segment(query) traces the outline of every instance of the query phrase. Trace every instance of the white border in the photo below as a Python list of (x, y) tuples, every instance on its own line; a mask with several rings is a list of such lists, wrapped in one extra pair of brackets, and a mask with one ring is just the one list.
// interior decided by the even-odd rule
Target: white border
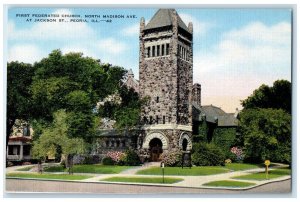
[[(288, 4), (294, 4), (297, 11), (299, 9), (298, 0), (248, 0), (244, 1), (238, 0), (228, 0), (225, 2), (221, 0), (200, 1), (188, 0), (181, 1), (179, 0), (149, 0), (145, 1), (129, 0), (125, 4), (124, 0), (112, 0), (104, 2), (109, 4), (98, 5), (104, 7), (167, 7), (170, 3), (173, 7), (194, 7), (196, 2), (198, 3), (197, 7), (209, 7), (213, 6), (222, 7), (255, 7), (259, 6), (276, 7), (281, 7)], [(293, 35), (294, 39), (293, 44), (293, 57), (294, 67), (292, 72), (293, 92), (293, 106), (296, 111), (292, 114), (293, 120), (293, 133), (294, 138), (298, 132), (297, 125), (299, 125), (298, 114), (298, 109), (296, 103), (299, 98), (299, 91), (297, 79), (299, 75), (299, 71), (297, 71), (297, 65), (296, 60), (298, 56), (296, 51), (299, 46), (299, 41), (294, 40), (298, 37), (298, 32), (296, 35), (296, 29), (299, 21), (299, 14), (294, 19), (294, 30)], [(49, 4), (56, 4), (60, 6), (65, 6), (77, 4), (83, 6), (89, 6), (101, 3), (93, 0), (83, 0), (79, 1), (69, 0), (44, 0), (46, 1), (30, 0), (25, 1), (23, 0), (3, 0), (0, 10), (0, 14), (4, 14), (4, 4), (18, 4), (26, 6), (34, 6), (31, 4), (37, 4), (47, 6), (52, 6)], [(0, 113), (0, 131), (3, 136), (5, 136), (5, 122), (6, 78), (6, 72), (4, 71), (5, 61), (6, 61), (4, 57), (0, 57), (2, 66), (0, 76), (1, 88), (0, 104), (1, 102)], [(293, 196), (277, 195), (248, 195), (248, 197), (253, 197), (257, 200), (262, 201), (270, 201), (266, 197), (272, 198), (271, 201), (281, 201), (283, 200), (296, 201), (300, 194), (296, 195), (296, 187), (299, 189), (298, 183), (300, 174), (296, 175), (293, 171)], [(187, 197), (189, 201), (212, 201), (204, 195), (145, 195), (143, 201), (154, 201), (153, 197), (164, 197), (163, 201), (176, 201), (183, 200)], [(241, 201), (238, 195), (211, 195), (209, 197), (213, 198), (212, 200), (232, 201)], [(14, 198), (4, 198), (5, 201), (17, 200), (28, 201), (39, 201), (41, 200), (52, 201), (52, 198), (45, 198), (41, 199), (29, 197), (36, 197), (33, 195), (20, 195), (21, 198), (26, 197), (22, 199)], [(300, 138), (293, 139), (293, 163), (299, 162), (299, 148), (297, 153), (296, 149), (297, 145), (300, 145), (299, 141)], [(63, 198), (63, 195), (50, 195), (47, 197), (55, 197), (55, 200), (70, 201), (78, 201), (82, 199), (78, 198)], [(4, 189), (3, 174), (4, 169), (1, 169), (2, 171), (0, 175), (2, 182), (0, 186), (1, 188), (1, 197), (4, 197), (3, 193)], [(5, 42), (3, 39), (4, 32), (1, 32), (1, 37), (0, 42), (4, 55), (6, 49), (4, 49)], [(125, 201), (140, 200), (139, 196), (128, 196), (131, 198), (126, 198)], [(101, 196), (99, 195), (95, 197), (114, 197), (121, 198), (125, 195), (113, 195)], [(4, 18), (1, 18), (1, 27), (5, 29), (4, 24)], [(4, 162), (4, 155), (0, 155), (0, 163)], [(89, 200), (111, 200), (113, 199), (102, 199), (93, 198)], [(246, 201), (252, 201), (252, 198), (242, 198)], [(72, 196), (73, 197), (89, 197), (85, 195)], [(4, 144), (4, 138), (0, 138), (2, 146)], [(282, 199), (282, 197), (293, 197), (286, 199)], [(189, 198), (192, 197), (201, 197), (201, 199), (195, 198)], [(175, 198), (164, 198), (166, 197), (177, 197)], [(299, 165), (296, 170), (299, 171)], [(132, 197), (139, 197), (137, 198), (132, 199)], [(129, 4), (136, 4), (134, 5), (127, 5)], [(236, 197), (234, 198), (228, 198), (230, 197)]]

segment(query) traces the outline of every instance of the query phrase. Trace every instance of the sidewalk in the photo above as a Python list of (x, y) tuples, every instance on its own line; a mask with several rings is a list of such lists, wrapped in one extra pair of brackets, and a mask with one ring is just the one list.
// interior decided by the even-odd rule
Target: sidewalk
[[(135, 175), (135, 173), (141, 170), (146, 169), (150, 167), (158, 167), (160, 163), (150, 163), (126, 170), (118, 174), (105, 174), (83, 173), (75, 173), (81, 175), (88, 175), (92, 177), (84, 180), (78, 180), (75, 182), (89, 182), (96, 183), (119, 184), (133, 184), (162, 186), (175, 187), (203, 188), (222, 189), (247, 189), (255, 187), (272, 182), (281, 181), (286, 180), (291, 178), (291, 176), (285, 176), (267, 180), (248, 180), (230, 179), (233, 177), (259, 172), (264, 172), (264, 168), (258, 168), (247, 170), (239, 171), (235, 171), (231, 172), (212, 175), (198, 176), (183, 176), (175, 175), (177, 176), (168, 175), (164, 176), (167, 177), (182, 178), (183, 180), (179, 182), (172, 184), (162, 184), (140, 183), (113, 182), (102, 181), (106, 178), (115, 177), (128, 177), (132, 178), (137, 177), (144, 177), (149, 178), (162, 177), (162, 175)], [(203, 184), (214, 181), (218, 181), (220, 180), (232, 180), (237, 181), (254, 183), (255, 185), (243, 188), (219, 187), (212, 187), (204, 186)], [(18, 171), (16, 170), (27, 166), (16, 166), (14, 167), (7, 168), (6, 172), (8, 173), (13, 172), (28, 173), (28, 171)], [(272, 170), (278, 168), (285, 167), (280, 164), (269, 169)], [(51, 174), (62, 174), (58, 172), (56, 172)]]

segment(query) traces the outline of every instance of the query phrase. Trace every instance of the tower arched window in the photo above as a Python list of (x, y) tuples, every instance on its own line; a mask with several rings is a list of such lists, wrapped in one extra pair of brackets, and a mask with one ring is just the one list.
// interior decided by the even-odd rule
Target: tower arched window
[(166, 55), (169, 55), (169, 43), (167, 43), (166, 46)]
[(152, 46), (152, 57), (155, 57), (155, 46)]
[(147, 47), (147, 58), (151, 57), (150, 56), (151, 51), (150, 53), (151, 49), (150, 47)]

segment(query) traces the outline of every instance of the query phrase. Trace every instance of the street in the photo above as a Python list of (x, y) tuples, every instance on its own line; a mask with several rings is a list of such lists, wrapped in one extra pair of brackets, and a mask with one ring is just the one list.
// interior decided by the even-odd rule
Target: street
[[(291, 179), (288, 180), (266, 184), (252, 189), (246, 190), (235, 190), (213, 189), (191, 188), (172, 187), (154, 186), (133, 185), (117, 184), (96, 183), (86, 182), (69, 182), (51, 181), (16, 179), (6, 179), (6, 188), (7, 192), (37, 192), (78, 193), (101, 194), (117, 194), (115, 193), (124, 194), (184, 194), (188, 193), (199, 194), (244, 194), (264, 194), (286, 194), (290, 193), (291, 189)], [(13, 194), (14, 197), (19, 195)]]

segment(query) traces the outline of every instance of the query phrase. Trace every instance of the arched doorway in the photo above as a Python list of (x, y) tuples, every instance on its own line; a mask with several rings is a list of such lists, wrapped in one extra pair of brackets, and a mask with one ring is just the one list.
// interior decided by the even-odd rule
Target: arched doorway
[(182, 142), (182, 149), (183, 151), (187, 151), (188, 142), (186, 138), (184, 138)]
[(158, 138), (153, 138), (149, 143), (150, 156), (150, 160), (156, 162), (161, 160), (160, 157), (163, 151), (162, 149), (162, 145), (163, 145), (161, 140)]

